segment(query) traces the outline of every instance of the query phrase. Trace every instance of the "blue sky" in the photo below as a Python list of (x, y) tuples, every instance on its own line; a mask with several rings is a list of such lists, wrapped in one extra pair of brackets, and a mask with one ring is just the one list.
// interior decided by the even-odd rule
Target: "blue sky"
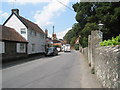
[[(72, 8), (72, 4), (73, 4), (79, 1), (80, 0), (57, 0), (59, 1), (55, 0), (4, 0), (4, 3), (2, 0), (2, 7), (0, 7), (0, 24), (4, 24), (2, 23), (9, 17), (11, 13), (11, 9), (16, 8), (20, 10), (20, 15), (24, 17), (33, 22), (34, 22), (40, 26), (43, 30), (48, 29), (50, 35), (51, 37), (52, 32), (52, 28), (54, 24), (55, 29), (55, 33), (56, 33), (58, 38), (62, 38), (65, 34), (72, 26), (76, 21), (75, 20), (75, 15), (76, 13), (72, 10), (71, 10)], [(70, 9), (64, 6), (65, 5), (70, 7), (71, 9)], [(63, 2), (61, 3), (65, 4), (63, 6), (62, 4), (57, 1)]]

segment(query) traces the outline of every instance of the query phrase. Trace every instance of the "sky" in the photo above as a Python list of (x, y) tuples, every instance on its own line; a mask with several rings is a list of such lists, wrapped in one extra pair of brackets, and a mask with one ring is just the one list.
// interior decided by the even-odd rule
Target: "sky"
[(9, 17), (11, 13), (11, 9), (19, 9), (20, 16), (24, 17), (29, 20), (39, 25), (39, 27), (43, 30), (47, 29), (49, 33), (50, 38), (52, 33), (53, 31), (53, 26), (58, 39), (62, 39), (65, 34), (70, 30), (75, 22), (76, 22), (75, 17), (76, 14), (71, 6), (77, 2), (79, 2), (79, 0), (2, 0), (2, 1), (0, 0), (0, 24), (3, 24), (8, 17)]

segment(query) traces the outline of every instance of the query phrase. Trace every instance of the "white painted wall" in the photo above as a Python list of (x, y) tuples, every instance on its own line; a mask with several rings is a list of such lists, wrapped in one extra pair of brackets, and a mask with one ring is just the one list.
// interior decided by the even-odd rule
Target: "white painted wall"
[[(45, 35), (44, 38), (41, 34), (40, 36), (41, 33), (36, 32), (36, 37), (33, 32), (34, 30), (27, 29), (27, 28), (14, 14), (5, 25), (6, 26), (13, 28), (20, 34), (21, 34), (21, 30), (19, 29), (24, 28), (26, 28), (26, 34), (21, 35), (28, 41), (28, 51), (27, 49), (28, 53), (28, 54), (41, 53), (45, 52)], [(35, 51), (32, 51), (32, 44), (35, 44)], [(32, 34), (30, 34), (31, 32), (32, 30)]]
[[(5, 26), (13, 28), (20, 34), (27, 40), (28, 40), (27, 35), (27, 29), (25, 25), (13, 14), (13, 15), (8, 21), (5, 25)], [(21, 28), (25, 28), (26, 32), (26, 34), (21, 34)]]
[(0, 41), (0, 54), (3, 53), (5, 53), (5, 46), (4, 42)]
[[(28, 32), (28, 43), (29, 41), (28, 46), (28, 54), (37, 53), (41, 53), (45, 52), (45, 38), (41, 36), (43, 35), (40, 35), (41, 33), (36, 32), (36, 37), (34, 34), (33, 35), (34, 31), (29, 29)], [(35, 51), (32, 51), (32, 44), (35, 44)], [(31, 35), (31, 30), (33, 33), (32, 34)]]

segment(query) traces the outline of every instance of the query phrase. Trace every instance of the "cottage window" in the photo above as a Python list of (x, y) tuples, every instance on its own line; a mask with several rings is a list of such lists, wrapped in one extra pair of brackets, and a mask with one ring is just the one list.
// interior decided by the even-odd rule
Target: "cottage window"
[(21, 28), (21, 34), (26, 34), (26, 29), (25, 28)]
[(32, 50), (34, 53), (35, 49), (35, 44), (32, 44)]
[(17, 43), (17, 53), (25, 53), (26, 51), (26, 45), (23, 43)]
[(20, 51), (23, 52), (24, 52), (25, 46), (24, 44), (20, 43)]
[(5, 53), (5, 49), (4, 42), (0, 41), (0, 53)]

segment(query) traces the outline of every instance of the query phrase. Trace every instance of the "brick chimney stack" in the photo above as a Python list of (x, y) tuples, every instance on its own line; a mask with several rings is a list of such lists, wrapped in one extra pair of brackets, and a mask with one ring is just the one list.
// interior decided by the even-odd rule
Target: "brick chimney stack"
[(12, 13), (14, 13), (18, 15), (19, 15), (19, 9), (12, 9), (12, 11), (11, 9)]
[(52, 34), (52, 38), (53, 40), (57, 39), (57, 38), (56, 34)]
[(48, 36), (48, 30), (46, 28), (45, 33), (47, 39)]

